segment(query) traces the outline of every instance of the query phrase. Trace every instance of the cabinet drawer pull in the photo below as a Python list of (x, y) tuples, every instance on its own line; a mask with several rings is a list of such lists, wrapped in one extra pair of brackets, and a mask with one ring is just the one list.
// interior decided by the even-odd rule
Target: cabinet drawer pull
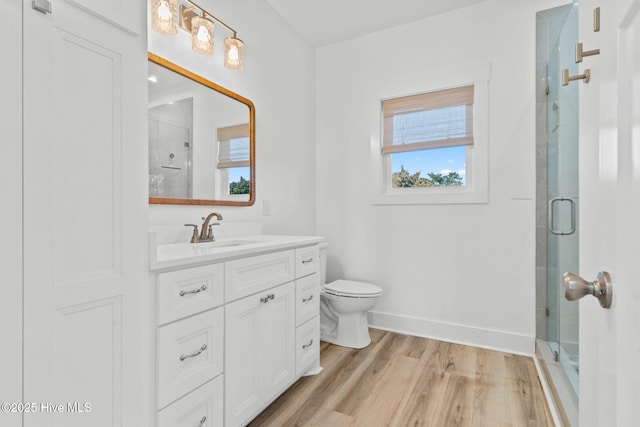
[(302, 260), (302, 264), (307, 264), (313, 262), (313, 257), (310, 257)]
[(266, 303), (275, 298), (275, 294), (269, 294), (264, 297), (261, 297), (260, 300), (261, 303)]
[(203, 416), (202, 419), (201, 419), (198, 427), (202, 427), (206, 421), (207, 417), (206, 419), (206, 416)]
[(194, 290), (187, 291), (183, 290), (182, 289), (179, 294), (182, 298), (183, 297), (188, 294), (196, 294), (206, 290), (208, 285), (204, 284), (201, 287)]
[(312, 300), (314, 296), (312, 293), (308, 298), (304, 298), (303, 297), (302, 302), (305, 303)]
[(199, 355), (207, 349), (207, 345), (205, 344), (203, 344), (199, 350), (193, 353), (186, 355), (182, 354), (180, 357), (180, 361), (183, 361), (188, 358), (192, 358), (197, 356)]
[(302, 349), (305, 349), (309, 347), (313, 344), (314, 340), (312, 338), (308, 344), (304, 344), (302, 345)]

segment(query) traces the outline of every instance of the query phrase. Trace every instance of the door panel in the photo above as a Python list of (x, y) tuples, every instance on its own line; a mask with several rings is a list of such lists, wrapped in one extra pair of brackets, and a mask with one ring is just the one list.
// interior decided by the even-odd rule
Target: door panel
[[(22, 67), (21, 39), (22, 5), (20, 0), (2, 0), (0, 4), (0, 14), (5, 22), (0, 28), (0, 39), (12, 42), (3, 42), (3, 65), (0, 69), (0, 109), (3, 131), (2, 155), (5, 160), (0, 171), (0, 182), (8, 184), (3, 186), (2, 205), (0, 212), (0, 235), (2, 239), (0, 246), (0, 257), (2, 266), (3, 290), (0, 300), (0, 330), (2, 334), (4, 351), (0, 352), (0, 402), (20, 402), (22, 398), (22, 164), (22, 95), (21, 91)], [(3, 426), (15, 427), (21, 424), (21, 413), (0, 413)]]
[(260, 352), (260, 328), (262, 304), (259, 300), (265, 295), (253, 295), (225, 306), (225, 365), (224, 369), (225, 383), (225, 425), (232, 426), (239, 425), (258, 409), (262, 403), (260, 385), (260, 364), (263, 356)]
[(53, 130), (46, 149), (52, 155), (42, 161), (42, 169), (52, 172), (48, 184), (53, 197), (51, 208), (55, 222), (53, 241), (55, 287), (104, 281), (101, 285), (109, 287), (121, 276), (122, 230), (122, 201), (120, 197), (122, 173), (120, 159), (122, 155), (121, 109), (122, 97), (122, 67), (120, 54), (55, 27), (53, 34), (54, 55), (53, 74), (56, 78), (53, 88), (53, 100), (57, 107), (51, 110)]
[[(145, 40), (122, 31), (65, 1), (53, 1), (51, 15), (32, 10), (31, 1), (23, 1), (24, 65), (23, 86), (24, 156), (24, 401), (47, 402), (65, 407), (62, 414), (44, 410), (24, 415), (25, 426), (102, 426), (147, 425), (149, 417), (148, 365), (150, 358), (148, 332), (146, 212), (146, 147), (138, 141), (145, 141)], [(135, 2), (128, 6), (144, 11), (144, 5)], [(91, 411), (80, 412), (86, 402)], [(144, 25), (141, 21), (137, 29), (142, 33)]]
[(291, 282), (269, 290), (273, 298), (262, 307), (260, 318), (260, 336), (263, 344), (261, 350), (263, 369), (263, 387), (264, 395), (267, 400), (281, 392), (293, 381), (295, 374), (295, 284)]
[(146, 8), (136, 7), (131, 7), (132, 2), (123, 0), (117, 1), (91, 0), (64, 0), (67, 2), (108, 23), (119, 27), (125, 31), (137, 36), (143, 34)]
[[(640, 237), (638, 196), (640, 192), (639, 175), (638, 95), (639, 69), (639, 21), (640, 0), (617, 0), (606, 2), (591, 0), (580, 0), (580, 40), (587, 50), (600, 48), (600, 55), (585, 59), (580, 69), (591, 68), (592, 78), (590, 84), (580, 84), (580, 189), (581, 201), (580, 268), (582, 277), (593, 280), (599, 270), (610, 271), (613, 282), (613, 302), (610, 310), (603, 310), (594, 298), (584, 298), (580, 302), (580, 426), (633, 426), (640, 417), (640, 409), (637, 404), (637, 391), (640, 381), (638, 364), (640, 349), (637, 333), (640, 308), (639, 288), (640, 266), (637, 257), (637, 242)], [(592, 32), (592, 14), (595, 7), (601, 7), (601, 32)]]
[(617, 221), (619, 239), (617, 249), (619, 263), (617, 273), (618, 329), (617, 354), (618, 376), (617, 391), (618, 425), (636, 425), (640, 417), (637, 394), (640, 387), (640, 336), (640, 268), (638, 268), (638, 242), (640, 238), (640, 228), (637, 223), (640, 216), (640, 1), (622, 3), (629, 5), (622, 8), (620, 28), (618, 40), (620, 89), (619, 109), (620, 113), (619, 122), (619, 209)]

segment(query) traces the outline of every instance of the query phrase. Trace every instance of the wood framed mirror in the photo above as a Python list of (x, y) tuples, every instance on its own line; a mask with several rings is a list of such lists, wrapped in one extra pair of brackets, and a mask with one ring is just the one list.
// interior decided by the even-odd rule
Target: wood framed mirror
[(148, 53), (149, 67), (149, 204), (240, 206), (252, 206), (255, 201), (255, 108), (250, 100), (152, 53)]

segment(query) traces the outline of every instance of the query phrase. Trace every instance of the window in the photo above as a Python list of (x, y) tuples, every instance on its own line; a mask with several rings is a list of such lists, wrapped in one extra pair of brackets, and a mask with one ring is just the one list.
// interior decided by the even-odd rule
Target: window
[(383, 119), (383, 138), (382, 153), (390, 158), (391, 167), (390, 188), (461, 186), (466, 185), (467, 147), (474, 145), (473, 121), (474, 85), (464, 86), (386, 100), (382, 101)]
[(449, 67), (421, 69), (419, 73), (406, 73), (399, 78), (391, 79), (371, 88), (369, 108), (371, 120), (369, 153), (371, 157), (371, 202), (375, 205), (448, 204), (487, 203), (489, 192), (489, 87), (491, 76), (491, 63), (467, 63)]
[(217, 129), (218, 151), (217, 167), (221, 174), (221, 178), (228, 195), (250, 194), (250, 188), (249, 131), (249, 124), (240, 125), (221, 128)]

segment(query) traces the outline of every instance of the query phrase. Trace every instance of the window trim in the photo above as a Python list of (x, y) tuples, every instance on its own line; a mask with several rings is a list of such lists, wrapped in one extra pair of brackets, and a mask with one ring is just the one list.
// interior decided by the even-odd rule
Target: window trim
[[(395, 87), (383, 89), (378, 93), (372, 106), (372, 120), (375, 116), (375, 123), (372, 127), (370, 148), (372, 176), (371, 204), (376, 205), (447, 204), (477, 204), (488, 203), (488, 192), (489, 106), (489, 85), (491, 73), (490, 63), (482, 63), (450, 68), (430, 70), (419, 76), (409, 85), (404, 82), (398, 82)], [(407, 96), (463, 86), (474, 85), (473, 131), (474, 137), (474, 145), (467, 145), (465, 186), (459, 186), (407, 188), (399, 189), (391, 187), (391, 159), (389, 154), (382, 154), (383, 117), (382, 110), (382, 101)]]

